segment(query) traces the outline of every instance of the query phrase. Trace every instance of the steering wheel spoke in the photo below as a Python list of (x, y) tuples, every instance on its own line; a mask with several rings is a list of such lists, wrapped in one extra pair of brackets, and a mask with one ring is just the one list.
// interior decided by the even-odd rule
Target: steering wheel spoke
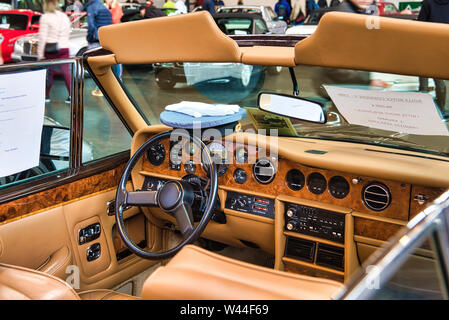
[(158, 191), (136, 191), (132, 192), (127, 192), (126, 194), (125, 205), (138, 206), (157, 206), (157, 199)]
[(174, 210), (173, 214), (176, 219), (178, 223), (179, 228), (181, 232), (184, 237), (185, 238), (191, 234), (193, 232), (194, 228), (192, 211), (190, 206), (188, 205), (181, 204)]

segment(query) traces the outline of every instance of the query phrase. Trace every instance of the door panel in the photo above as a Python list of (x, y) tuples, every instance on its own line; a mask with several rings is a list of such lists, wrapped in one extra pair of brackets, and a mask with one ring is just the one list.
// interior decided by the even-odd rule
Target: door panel
[(0, 255), (0, 262), (15, 265), (36, 269), (43, 269), (50, 273), (60, 277), (64, 275), (66, 266), (70, 264), (72, 259), (72, 247), (66, 229), (66, 223), (62, 207), (58, 207), (0, 226), (0, 237), (2, 244), (2, 249)]
[[(144, 260), (133, 255), (117, 263), (116, 256), (116, 250), (112, 233), (116, 217), (107, 215), (107, 202), (115, 198), (116, 187), (123, 171), (124, 165), (120, 165), (116, 168), (35, 194), (11, 201), (0, 205), (0, 214), (5, 217), (0, 226), (0, 262), (15, 265), (22, 266), (50, 273), (64, 280), (68, 279), (73, 269), (66, 270), (69, 265), (73, 265), (79, 268), (80, 274), (80, 290), (99, 288), (109, 288), (113, 287), (145, 270), (157, 262)], [(88, 243), (78, 245), (78, 233), (79, 229), (97, 222), (101, 224), (100, 237)], [(147, 250), (155, 250), (161, 246), (161, 232), (145, 220), (139, 220), (146, 224), (145, 228), (147, 243)], [(93, 261), (87, 261), (86, 254), (87, 247), (95, 243), (100, 243), (101, 253), (99, 258)], [(141, 213), (138, 208), (134, 207), (125, 212), (125, 218)]]
[[(130, 258), (119, 262), (116, 259), (116, 252), (112, 235), (112, 231), (115, 224), (115, 216), (107, 216), (106, 207), (106, 203), (115, 198), (115, 188), (108, 191), (99, 193), (68, 204), (64, 206), (64, 212), (67, 223), (67, 229), (70, 234), (70, 238), (74, 254), (74, 264), (80, 267), (81, 285), (81, 289), (89, 289), (99, 287), (112, 287), (141, 272), (158, 262), (141, 259), (134, 255)], [(101, 234), (99, 238), (79, 246), (78, 239), (78, 230), (83, 227), (90, 225), (99, 221), (101, 228)], [(101, 246), (101, 253), (99, 258), (93, 261), (87, 261), (86, 254), (87, 247), (98, 242)], [(138, 208), (134, 207), (124, 213), (125, 219), (140, 213)], [(153, 247), (154, 242), (154, 238), (147, 234), (148, 243), (147, 247)], [(152, 229), (148, 224), (146, 230)], [(148, 232), (154, 232), (154, 230)]]

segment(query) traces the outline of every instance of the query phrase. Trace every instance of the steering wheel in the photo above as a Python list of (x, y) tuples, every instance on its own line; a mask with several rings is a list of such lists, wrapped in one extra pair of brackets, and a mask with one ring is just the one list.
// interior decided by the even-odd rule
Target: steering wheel
[[(169, 131), (154, 136), (147, 141), (136, 151), (127, 164), (121, 177), (117, 190), (115, 204), (115, 214), (117, 229), (123, 241), (132, 252), (145, 259), (156, 260), (168, 258), (176, 254), (184, 246), (197, 240), (207, 225), (212, 215), (217, 195), (218, 183), (217, 171), (209, 152), (206, 146), (200, 139), (181, 130)], [(192, 212), (192, 207), (194, 200), (194, 191), (192, 186), (188, 182), (181, 180), (170, 180), (164, 183), (163, 186), (156, 191), (138, 191), (128, 192), (126, 189), (126, 184), (135, 165), (152, 144), (163, 139), (169, 139), (173, 136), (191, 140), (200, 147), (202, 164), (208, 169), (210, 181), (209, 185), (210, 187), (203, 215), (197, 226), (195, 228)], [(174, 216), (178, 224), (183, 237), (183, 241), (173, 248), (163, 252), (149, 252), (142, 249), (131, 240), (126, 230), (123, 217), (124, 207), (135, 206), (158, 207), (170, 215)]]

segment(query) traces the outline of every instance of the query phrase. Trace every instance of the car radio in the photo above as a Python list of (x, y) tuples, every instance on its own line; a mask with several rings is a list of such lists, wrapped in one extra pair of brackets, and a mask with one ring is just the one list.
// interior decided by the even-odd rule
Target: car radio
[(285, 203), (285, 230), (313, 236), (341, 243), (344, 243), (345, 215), (313, 207), (289, 203)]

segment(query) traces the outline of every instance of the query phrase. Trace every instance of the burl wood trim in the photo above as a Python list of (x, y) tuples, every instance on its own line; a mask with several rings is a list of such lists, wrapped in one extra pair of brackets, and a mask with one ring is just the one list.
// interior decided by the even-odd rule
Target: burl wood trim
[(359, 236), (385, 241), (386, 241), (397, 233), (403, 226), (385, 222), (356, 217), (354, 219), (354, 235)]
[(23, 216), (32, 214), (54, 206), (60, 205), (66, 202), (72, 201), (78, 198), (117, 186), (124, 169), (125, 163), (116, 168), (61, 186), (5, 203), (0, 205), (0, 224), (5, 224), (13, 221)]
[[(224, 175), (219, 178), (219, 185), (233, 188), (237, 188), (243, 192), (256, 192), (274, 196), (285, 195), (337, 205), (343, 207), (350, 208), (356, 211), (383, 217), (408, 221), (409, 215), (410, 193), (411, 185), (398, 182), (357, 175), (336, 171), (310, 167), (299, 164), (287, 159), (280, 159), (277, 163), (277, 172), (273, 181), (268, 184), (262, 184), (256, 181), (252, 173), (253, 165), (256, 159), (262, 157), (272, 157), (267, 151), (261, 148), (256, 148), (255, 146), (238, 143), (231, 141), (224, 141), (228, 153), (229, 167)], [(342, 176), (347, 180), (350, 186), (350, 193), (343, 199), (338, 199), (332, 196), (327, 188), (325, 192), (319, 195), (314, 194), (308, 190), (307, 185), (298, 191), (291, 190), (286, 184), (285, 180), (287, 173), (292, 169), (297, 169), (301, 171), (307, 180), (308, 175), (314, 172), (320, 173), (326, 178), (327, 182), (334, 176)], [(392, 199), (391, 203), (387, 209), (379, 212), (368, 209), (363, 203), (361, 199), (362, 189), (370, 181), (377, 181), (387, 185), (390, 190)], [(153, 166), (147, 160), (142, 163), (142, 170), (176, 177), (181, 177), (187, 174), (182, 166), (180, 171), (170, 170), (169, 165), (169, 142), (167, 139), (162, 142), (166, 150), (166, 157), (164, 163), (159, 166)], [(235, 160), (235, 152), (239, 147), (244, 147), (248, 153), (249, 163), (241, 164), (237, 164)], [(233, 177), (234, 171), (238, 168), (245, 170), (247, 177), (247, 181), (243, 184), (238, 184)], [(198, 163), (196, 174), (203, 177), (207, 175)], [(354, 177), (362, 181), (357, 184), (352, 184)]]
[[(411, 191), (410, 217), (410, 220), (414, 217), (420, 212), (428, 207), (433, 201), (434, 200), (444, 193), (445, 189), (443, 188), (436, 188), (417, 186), (413, 185)], [(420, 194), (424, 195), (429, 198), (424, 204), (420, 205), (418, 201), (414, 200), (415, 195), (419, 195)]]

